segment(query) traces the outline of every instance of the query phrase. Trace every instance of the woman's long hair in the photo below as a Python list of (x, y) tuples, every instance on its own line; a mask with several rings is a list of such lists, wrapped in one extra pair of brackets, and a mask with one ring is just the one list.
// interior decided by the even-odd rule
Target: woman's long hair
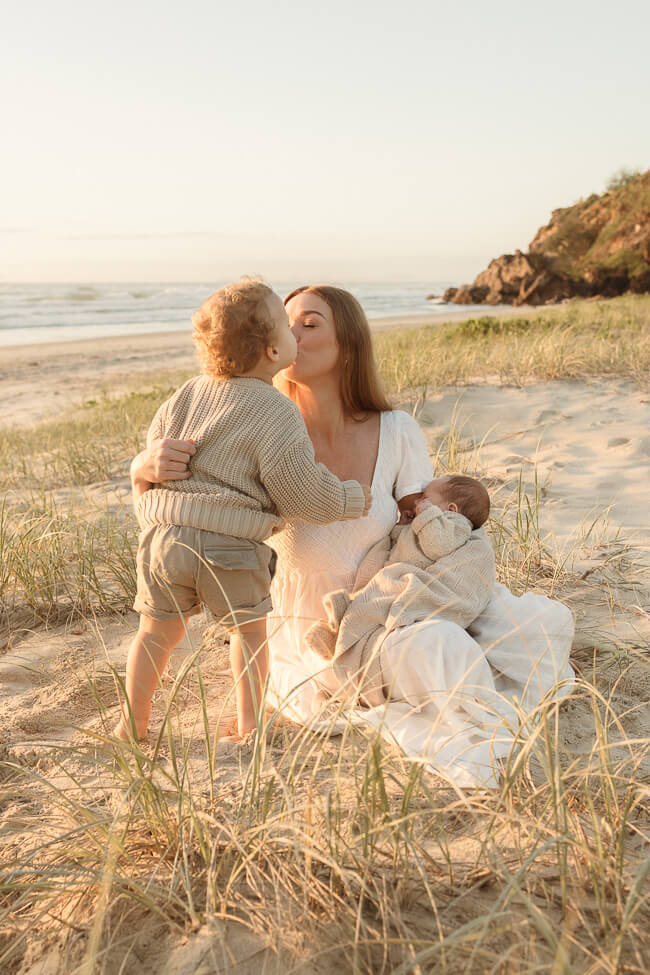
[[(331, 308), (339, 352), (340, 397), (346, 413), (359, 420), (368, 419), (369, 414), (393, 409), (382, 387), (373, 354), (371, 333), (367, 318), (357, 299), (346, 290), (328, 285), (316, 285), (297, 288), (284, 299), (285, 305), (298, 294), (309, 293), (319, 296)], [(293, 381), (281, 379), (281, 390), (294, 399)]]

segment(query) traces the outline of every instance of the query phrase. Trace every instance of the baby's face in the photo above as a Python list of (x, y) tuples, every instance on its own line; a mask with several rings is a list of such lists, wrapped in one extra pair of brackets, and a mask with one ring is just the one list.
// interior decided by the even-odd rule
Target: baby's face
[(422, 497), (442, 510), (457, 510), (455, 503), (449, 501), (447, 495), (446, 486), (447, 478), (439, 478), (433, 480), (426, 485), (422, 493)]
[(421, 496), (417, 501), (415, 505), (415, 515), (419, 514), (431, 505), (435, 505), (442, 510), (458, 511), (457, 505), (453, 501), (449, 501), (447, 497), (446, 484), (447, 478), (438, 478), (430, 482), (424, 488)]
[(400, 517), (399, 524), (410, 524), (414, 517), (431, 505), (436, 505), (442, 510), (458, 510), (456, 504), (447, 500), (444, 488), (447, 478), (438, 478), (428, 483), (421, 493), (408, 496), (399, 502)]

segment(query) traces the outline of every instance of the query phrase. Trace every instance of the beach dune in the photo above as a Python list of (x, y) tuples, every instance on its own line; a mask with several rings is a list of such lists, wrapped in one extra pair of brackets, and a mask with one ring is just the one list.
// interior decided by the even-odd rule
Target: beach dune
[[(486, 479), (494, 503), (493, 533), (502, 580), (520, 591), (528, 586), (566, 602), (576, 616), (576, 637), (572, 657), (579, 685), (549, 726), (567, 822), (562, 840), (578, 867), (563, 869), (547, 838), (557, 830), (555, 780), (545, 740), (517, 766), (505, 797), (457, 796), (432, 777), (417, 778), (395, 749), (381, 759), (389, 767), (375, 795), (375, 750), (353, 734), (319, 743), (290, 726), (278, 727), (261, 753), (251, 745), (212, 755), (204, 733), (233, 712), (227, 645), (204, 614), (193, 617), (155, 699), (150, 741), (141, 758), (116, 761), (102, 743), (116, 718), (117, 683), (137, 620), (135, 613), (93, 614), (56, 624), (15, 626), (0, 651), (0, 747), (9, 783), (0, 810), (4, 864), (14, 886), (24, 883), (14, 865), (29, 862), (23, 906), (19, 928), (8, 913), (22, 975), (80, 971), (96, 921), (112, 834), (141, 768), (144, 820), (135, 803), (121, 841), (130, 852), (108, 866), (122, 872), (112, 891), (106, 931), (117, 932), (109, 971), (118, 971), (124, 957), (145, 959), (133, 972), (189, 972), (226, 960), (209, 971), (301, 971), (326, 975), (346, 965), (332, 949), (334, 918), (321, 930), (327, 899), (336, 895), (337, 924), (355, 885), (362, 841), (383, 852), (364, 867), (372, 881), (396, 858), (404, 823), (433, 884), (445, 931), (493, 914), (496, 889), (511, 890), (513, 870), (528, 856), (526, 882), (558, 931), (564, 922), (558, 906), (568, 883), (571, 903), (586, 903), (587, 921), (572, 920), (572, 938), (600, 951), (595, 884), (617, 885), (619, 903), (625, 903), (648, 854), (647, 819), (632, 806), (650, 781), (650, 524), (647, 477), (650, 448), (650, 393), (639, 382), (612, 376), (500, 386), (490, 382), (440, 389), (416, 401), (419, 419), (440, 474), (448, 464)], [(12, 433), (94, 399), (170, 379), (170, 370), (190, 374), (197, 366), (187, 332), (0, 350), (0, 424)], [(195, 848), (185, 867), (179, 846), (171, 855), (177, 810), (190, 844), (196, 822), (214, 847), (211, 860), (225, 870), (245, 850), (245, 867), (232, 875), (237, 907), (206, 914), (204, 867)], [(125, 456), (98, 483), (57, 486), (51, 494), (55, 505), (77, 504), (92, 519), (105, 509), (133, 530)], [(254, 818), (263, 803), (258, 795), (242, 814), (242, 790), (256, 787), (248, 772), (259, 760), (293, 810), (261, 829)], [(346, 811), (337, 829), (353, 825), (340, 854), (356, 843), (354, 857), (338, 875), (333, 844), (314, 857), (305, 842), (326, 844), (337, 803)], [(434, 945), (440, 933), (426, 928), (429, 916), (410, 895), (401, 899), (399, 920)], [(182, 891), (167, 899), (182, 870), (201, 879), (185, 916)], [(363, 841), (370, 805), (380, 794), (402, 824), (389, 831), (384, 807)], [(396, 891), (410, 870), (405, 860), (382, 888)], [(284, 886), (259, 892), (268, 879), (269, 863)], [(162, 734), (166, 697), (172, 697), (170, 735)], [(404, 817), (402, 804), (412, 788), (417, 799)], [(326, 961), (299, 967), (311, 951)], [(351, 932), (363, 914), (352, 901)], [(52, 909), (45, 919), (42, 897), (52, 897)], [(398, 965), (401, 935), (395, 935), (394, 958)], [(142, 906), (157, 896), (158, 913)], [(381, 904), (392, 918), (395, 899)], [(634, 944), (648, 943), (640, 926)], [(521, 956), (530, 959), (529, 933)], [(603, 832), (594, 846), (594, 821)], [(198, 650), (202, 685), (193, 661)], [(270, 785), (263, 801), (276, 802)], [(634, 831), (624, 824), (634, 810)], [(363, 805), (346, 812), (355, 796)], [(318, 803), (334, 796), (324, 813)]]

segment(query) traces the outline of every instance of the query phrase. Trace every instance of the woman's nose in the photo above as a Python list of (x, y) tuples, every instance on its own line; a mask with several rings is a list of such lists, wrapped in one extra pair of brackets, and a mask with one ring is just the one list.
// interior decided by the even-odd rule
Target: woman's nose
[(300, 338), (298, 325), (296, 324), (290, 326), (293, 335), (297, 342), (300, 342)]

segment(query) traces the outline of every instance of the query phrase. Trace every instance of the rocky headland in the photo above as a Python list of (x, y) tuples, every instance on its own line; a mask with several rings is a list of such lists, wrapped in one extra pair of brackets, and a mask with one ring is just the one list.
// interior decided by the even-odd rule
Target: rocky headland
[(610, 182), (610, 188), (602, 195), (594, 194), (570, 207), (553, 210), (550, 222), (538, 231), (526, 253), (519, 250), (496, 258), (478, 275), (473, 284), (447, 289), (443, 300), (459, 304), (488, 304), (535, 305), (550, 304), (574, 297), (612, 297), (625, 293), (650, 293), (650, 170), (644, 173), (621, 173)]

